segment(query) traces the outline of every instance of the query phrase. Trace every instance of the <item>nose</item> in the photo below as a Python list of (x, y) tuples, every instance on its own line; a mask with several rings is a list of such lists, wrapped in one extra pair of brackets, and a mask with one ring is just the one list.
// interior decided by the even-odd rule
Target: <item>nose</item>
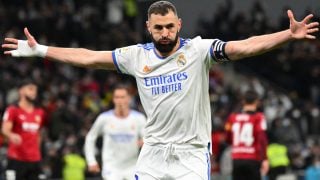
[(169, 30), (167, 28), (163, 28), (162, 33), (162, 37), (168, 37), (169, 35)]

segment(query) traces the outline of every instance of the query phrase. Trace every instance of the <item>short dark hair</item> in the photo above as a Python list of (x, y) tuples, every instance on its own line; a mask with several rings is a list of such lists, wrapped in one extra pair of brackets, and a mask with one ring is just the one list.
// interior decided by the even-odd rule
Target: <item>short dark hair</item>
[(244, 93), (244, 97), (243, 100), (244, 98), (244, 103), (247, 104), (252, 104), (259, 99), (259, 96), (257, 92), (253, 90), (249, 90)]
[(31, 85), (36, 85), (37, 86), (36, 82), (32, 79), (30, 78), (26, 78), (22, 80), (17, 83), (17, 87), (20, 88), (24, 87), (23, 86), (29, 85), (33, 84)]
[(121, 89), (123, 89), (127, 91), (128, 93), (129, 94), (130, 94), (129, 91), (130, 93), (128, 86), (128, 85), (120, 83), (118, 84), (116, 84), (113, 88), (112, 90), (113, 94), (116, 90)]
[(177, 11), (175, 7), (171, 2), (165, 1), (158, 1), (156, 2), (151, 5), (150, 6), (148, 10), (148, 18), (150, 18), (151, 14), (159, 14), (163, 16), (169, 13), (169, 11), (171, 11), (176, 15), (177, 15)]

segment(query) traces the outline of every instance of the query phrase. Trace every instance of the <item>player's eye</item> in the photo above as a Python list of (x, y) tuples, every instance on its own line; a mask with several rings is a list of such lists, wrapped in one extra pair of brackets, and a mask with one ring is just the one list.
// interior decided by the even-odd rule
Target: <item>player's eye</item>
[(160, 25), (156, 25), (153, 27), (157, 30), (162, 30), (163, 28), (164, 27)]
[(167, 29), (170, 29), (174, 27), (174, 24), (169, 24), (165, 26)]

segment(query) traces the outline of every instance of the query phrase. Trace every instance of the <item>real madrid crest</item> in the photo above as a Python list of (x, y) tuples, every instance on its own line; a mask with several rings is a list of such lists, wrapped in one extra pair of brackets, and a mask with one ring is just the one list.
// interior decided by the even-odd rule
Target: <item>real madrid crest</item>
[(184, 66), (186, 63), (186, 59), (184, 55), (185, 54), (180, 54), (178, 57), (177, 61), (177, 65), (180, 67)]

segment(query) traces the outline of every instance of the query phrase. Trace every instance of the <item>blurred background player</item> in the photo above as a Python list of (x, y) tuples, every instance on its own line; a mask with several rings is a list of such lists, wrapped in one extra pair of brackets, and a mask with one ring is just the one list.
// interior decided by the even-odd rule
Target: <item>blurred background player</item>
[(245, 93), (244, 98), (243, 106), (241, 111), (239, 112), (232, 113), (229, 117), (225, 126), (225, 127), (229, 141), (232, 145), (232, 157), (233, 163), (232, 178), (235, 180), (257, 180), (261, 179), (262, 175), (266, 175), (268, 168), (268, 162), (266, 154), (267, 146), (267, 138), (265, 132), (267, 128), (266, 121), (263, 113), (258, 112), (258, 108), (259, 102), (258, 94), (254, 91), (249, 90)]
[(40, 144), (41, 140), (40, 134), (40, 130), (43, 126), (45, 122), (45, 113), (44, 109), (34, 106), (37, 98), (37, 85), (32, 80), (26, 79), (21, 82), (18, 89), (19, 97), (17, 104), (8, 106), (3, 116), (2, 131), (3, 135), (8, 139), (8, 150), (7, 154), (8, 162), (7, 168), (5, 172), (6, 179), (11, 180), (33, 180), (38, 179), (41, 172), (40, 162), (41, 160)]
[(118, 85), (113, 92), (113, 97), (114, 109), (101, 113), (96, 120), (86, 137), (85, 144), (85, 154), (89, 172), (95, 173), (100, 172), (100, 167), (95, 157), (95, 146), (96, 140), (99, 135), (103, 137), (102, 160), (102, 178), (109, 180), (113, 180), (134, 179), (135, 167), (139, 152), (139, 150), (143, 142), (142, 140), (144, 128), (146, 121), (145, 116), (141, 113), (134, 110), (130, 109), (130, 105), (131, 97), (126, 86)]

